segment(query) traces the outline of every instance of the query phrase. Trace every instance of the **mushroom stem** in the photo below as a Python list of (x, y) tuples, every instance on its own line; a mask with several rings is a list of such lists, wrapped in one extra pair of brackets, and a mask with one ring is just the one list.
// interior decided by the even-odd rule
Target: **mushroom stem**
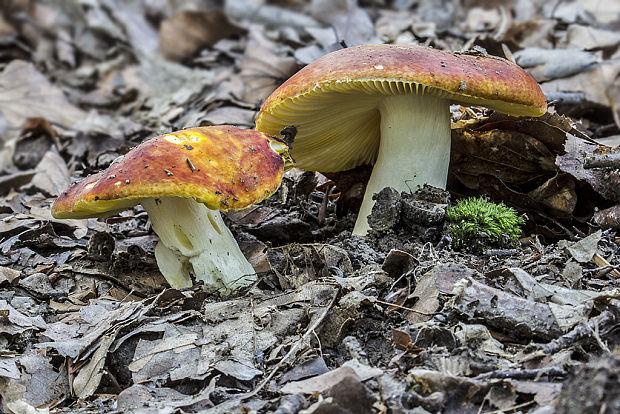
[(367, 218), (370, 214), (375, 203), (372, 196), (386, 187), (392, 187), (399, 191), (414, 191), (420, 186), (427, 184), (444, 189), (446, 185), (450, 154), (450, 145), (451, 141), (449, 104), (448, 100), (426, 95), (397, 95), (383, 98), (378, 105), (381, 119), (381, 136), (377, 158), (370, 178), (353, 232), (354, 235), (366, 235), (369, 229)]
[(160, 239), (155, 253), (159, 268), (170, 285), (175, 288), (192, 287), (192, 274), (196, 281), (203, 281), (206, 288), (214, 288), (226, 294), (251, 284), (256, 280), (256, 273), (241, 251), (232, 234), (223, 221), (219, 211), (212, 210), (190, 198), (166, 197), (164, 198), (150, 198), (140, 201), (150, 217), (152, 226)]

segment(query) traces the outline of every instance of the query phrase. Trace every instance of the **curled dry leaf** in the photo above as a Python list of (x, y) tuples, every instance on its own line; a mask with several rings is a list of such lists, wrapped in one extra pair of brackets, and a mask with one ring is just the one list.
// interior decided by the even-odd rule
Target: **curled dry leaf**
[(317, 27), (321, 25), (310, 16), (289, 9), (268, 4), (257, 3), (249, 0), (225, 0), (225, 11), (228, 16), (235, 19), (244, 20), (274, 26), (291, 26), (298, 29), (304, 29), (310, 27)]
[(313, 0), (311, 3), (311, 12), (314, 17), (323, 22), (331, 26), (336, 33), (337, 41), (342, 41), (348, 46), (354, 46), (364, 44), (377, 43), (381, 43), (375, 33), (373, 22), (368, 14), (365, 10), (358, 6), (357, 1), (342, 1), (320, 0)]
[(593, 64), (601, 61), (601, 56), (599, 54), (572, 49), (551, 49), (529, 48), (514, 53), (517, 64), (527, 69), (538, 82), (553, 79), (564, 78), (582, 72)]
[(203, 48), (211, 46), (221, 39), (230, 37), (240, 33), (241, 29), (230, 22), (222, 10), (216, 9), (209, 10), (182, 10), (161, 23), (159, 37), (159, 47), (162, 54), (165, 58), (174, 61), (183, 61), (192, 58)]
[(29, 330), (40, 330), (46, 328), (46, 324), (41, 316), (31, 317), (25, 315), (19, 312), (4, 300), (0, 300), (0, 334), (17, 335)]
[(240, 69), (240, 73), (244, 83), (245, 89), (242, 98), (246, 101), (252, 103), (260, 103), (297, 69), (295, 58), (287, 57), (285, 54), (282, 46), (279, 46), (267, 38), (257, 30), (250, 30), (244, 54), (239, 65)]

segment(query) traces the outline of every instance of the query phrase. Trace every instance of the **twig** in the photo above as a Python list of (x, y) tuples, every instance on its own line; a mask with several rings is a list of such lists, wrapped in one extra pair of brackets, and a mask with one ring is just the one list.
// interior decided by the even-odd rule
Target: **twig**
[(484, 252), (484, 256), (489, 257), (493, 256), (498, 257), (514, 256), (518, 253), (518, 249), (489, 249), (485, 251)]
[(569, 347), (580, 340), (591, 337), (592, 332), (601, 327), (605, 327), (613, 325), (616, 323), (617, 317), (612, 311), (607, 310), (586, 322), (582, 322), (569, 332), (541, 346), (541, 351), (546, 355), (553, 355), (560, 351)]
[[(598, 253), (595, 253), (592, 258), (591, 261), (599, 267), (612, 266), (605, 258)], [(611, 272), (614, 278), (620, 278), (620, 271), (616, 268), (615, 267), (609, 272)]]
[(594, 323), (594, 328), (592, 332), (594, 338), (598, 344), (601, 349), (608, 354), (612, 354), (608, 347), (602, 340), (600, 336), (600, 331), (598, 323)]
[(398, 308), (412, 312), (427, 316), (432, 316), (435, 314), (433, 313), (428, 313), (416, 310), (415, 309), (400, 305), (393, 303), (386, 302), (378, 299), (375, 299), (375, 303), (376, 302), (386, 305)]
[[(440, 259), (439, 258), (433, 246), (430, 242), (428, 242), (423, 245), (421, 250), (419, 256), (423, 255), (425, 251), (427, 246), (428, 246), (429, 250), (429, 255), (431, 259), (436, 261)], [(422, 259), (418, 261), (422, 262)]]
[(101, 272), (96, 271), (92, 273), (85, 272), (81, 271), (76, 271), (75, 273), (84, 275), (92, 277), (99, 277), (105, 279), (114, 283), (126, 291), (142, 299), (149, 297), (145, 294), (132, 288), (128, 285), (123, 282), (119, 279), (111, 275)]
[(598, 168), (615, 169), (620, 168), (620, 153), (611, 153), (606, 154), (599, 154), (586, 157), (584, 160), (583, 166), (585, 169)]
[(505, 413), (509, 411), (513, 411), (527, 406), (531, 405), (535, 403), (535, 400), (532, 400), (506, 409), (502, 409), (494, 411), (487, 413), (488, 414), (498, 414)]
[(543, 376), (554, 377), (564, 377), (567, 373), (565, 370), (559, 367), (545, 367), (547, 368), (518, 370), (494, 371), (487, 372), (479, 375), (473, 378), (475, 380), (480, 380), (492, 378), (503, 379), (512, 379), (519, 380), (536, 379)]
[(124, 303), (133, 293), (134, 295), (135, 289), (132, 288), (129, 292), (120, 302), (120, 303)]
[(599, 267), (591, 269), (585, 269), (584, 268), (583, 273), (587, 275), (591, 274), (595, 274), (594, 277), (598, 278), (603, 276), (615, 270), (617, 271), (620, 270), (620, 265), (607, 265), (605, 266)]
[(314, 336), (317, 341), (319, 349), (319, 353), (321, 357), (322, 358), (323, 358), (322, 345), (319, 337), (313, 329), (313, 332)]
[(329, 197), (332, 191), (335, 187), (333, 184), (329, 184), (326, 190), (325, 191), (324, 197), (322, 201), (318, 216), (318, 222), (320, 226), (323, 226), (325, 222), (327, 215), (327, 213)]

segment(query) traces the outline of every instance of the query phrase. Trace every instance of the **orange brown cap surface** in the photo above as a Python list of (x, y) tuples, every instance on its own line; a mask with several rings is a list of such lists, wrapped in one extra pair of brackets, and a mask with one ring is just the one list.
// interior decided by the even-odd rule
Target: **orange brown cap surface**
[[(426, 47), (411, 45), (363, 45), (344, 49), (326, 55), (296, 73), (268, 97), (256, 119), (256, 129), (271, 134), (276, 134), (286, 126), (293, 125), (299, 130), (292, 149), (292, 155), (300, 168), (325, 171), (320, 160), (306, 161), (306, 155), (331, 140), (355, 138), (366, 153), (347, 157), (351, 159), (343, 169), (374, 161), (376, 146), (373, 150), (366, 144), (379, 137), (377, 103), (383, 96), (413, 94), (432, 96), (451, 102), (484, 106), (514, 116), (540, 116), (546, 112), (546, 99), (540, 87), (528, 73), (515, 64), (497, 57), (447, 52)], [(337, 144), (329, 152), (337, 153)]]
[(243, 130), (230, 126), (213, 126), (186, 129), (159, 136), (144, 142), (111, 164), (106, 170), (88, 177), (70, 188), (59, 197), (52, 207), (52, 215), (57, 218), (82, 218), (104, 215), (110, 211), (117, 211), (138, 204), (142, 198), (165, 197), (193, 198), (211, 209), (220, 210), (241, 209), (271, 196), (279, 187), (284, 169), (284, 159), (278, 152), (286, 146), (275, 138), (255, 130)]

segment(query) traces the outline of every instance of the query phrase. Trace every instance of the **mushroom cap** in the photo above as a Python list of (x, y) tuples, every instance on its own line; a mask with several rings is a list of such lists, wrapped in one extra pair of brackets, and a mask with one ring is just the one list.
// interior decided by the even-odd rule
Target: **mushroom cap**
[(272, 147), (281, 148), (286, 147), (278, 139), (254, 130), (243, 130), (230, 126), (213, 126), (186, 129), (155, 137), (144, 142), (113, 162), (106, 170), (90, 176), (76, 184), (60, 195), (52, 207), (52, 215), (57, 218), (81, 218), (101, 216), (133, 206), (145, 198), (170, 197), (193, 198), (211, 209), (220, 210), (241, 209), (267, 198), (277, 190), (281, 182), (285, 163), (282, 156)]
[[(349, 169), (362, 164), (374, 162), (378, 147), (380, 117), (377, 108), (378, 101), (385, 96), (401, 94), (416, 94), (437, 97), (451, 102), (484, 106), (497, 111), (517, 116), (540, 116), (546, 112), (546, 99), (540, 87), (528, 73), (515, 64), (501, 58), (479, 54), (451, 53), (426, 47), (411, 45), (364, 45), (343, 49), (326, 55), (297, 72), (267, 98), (256, 119), (256, 129), (271, 134), (276, 134), (286, 126), (293, 125), (298, 129), (291, 153), (299, 168), (329, 172)], [(341, 158), (337, 167), (323, 155), (332, 154)], [(313, 156), (313, 152), (321, 147), (321, 156)]]

